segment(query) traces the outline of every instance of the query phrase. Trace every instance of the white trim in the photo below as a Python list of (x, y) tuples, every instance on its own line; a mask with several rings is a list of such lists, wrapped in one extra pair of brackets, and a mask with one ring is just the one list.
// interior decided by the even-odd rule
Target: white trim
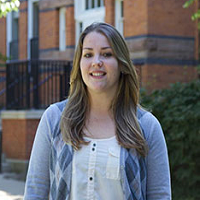
[(6, 39), (7, 37), (6, 42), (7, 45), (6, 54), (8, 58), (10, 55), (10, 45), (9, 45), (12, 40), (12, 13), (11, 12), (7, 14), (6, 22), (7, 26), (6, 27), (7, 35)]
[(115, 0), (115, 26), (118, 31), (123, 35), (123, 17), (121, 15), (121, 1), (124, 1), (122, 0)]
[(104, 22), (105, 20), (105, 8), (104, 6), (91, 9), (85, 10), (85, 0), (76, 0), (74, 1), (75, 7), (75, 15), (74, 17), (76, 21), (76, 26), (75, 24), (76, 29), (75, 33), (76, 37), (76, 43), (77, 45), (80, 33), (79, 26), (80, 22), (82, 22), (83, 27), (82, 25), (83, 30), (89, 25), (94, 22)]
[(27, 52), (28, 58), (29, 60), (31, 55), (30, 48), (30, 39), (32, 39), (33, 35), (33, 4), (34, 2), (38, 2), (40, 0), (29, 0), (28, 3), (28, 35), (27, 48)]
[(42, 115), (44, 112), (44, 110), (27, 110), (29, 111), (23, 110), (8, 110), (6, 111), (2, 111), (1, 114), (1, 119), (40, 119)]
[(63, 7), (59, 9), (59, 50), (61, 51), (65, 51), (66, 49), (66, 9), (67, 8)]
[(29, 160), (16, 159), (6, 158), (6, 162), (14, 164), (28, 164), (29, 162)]

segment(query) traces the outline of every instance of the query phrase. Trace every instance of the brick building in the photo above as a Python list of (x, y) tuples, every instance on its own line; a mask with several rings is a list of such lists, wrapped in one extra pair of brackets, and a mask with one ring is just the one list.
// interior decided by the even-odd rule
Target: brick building
[[(18, 13), (9, 13), (7, 18), (0, 18), (0, 52), (14, 60), (46, 59), (59, 60), (72, 60), (78, 38), (82, 30), (91, 23), (97, 21), (103, 21), (114, 25), (123, 35), (129, 47), (133, 62), (137, 68), (141, 81), (141, 85), (150, 90), (167, 87), (171, 83), (179, 81), (186, 82), (197, 78), (197, 74), (196, 67), (199, 57), (200, 40), (196, 22), (191, 20), (191, 15), (199, 8), (198, 1), (187, 9), (182, 8), (185, 0), (103, 0), (21, 0), (20, 8)], [(31, 111), (9, 111), (2, 113), (3, 137), (3, 151), (10, 162), (15, 164), (17, 163), (27, 167), (31, 147), (38, 122), (43, 111)]]
[(18, 13), (11, 13), (5, 18), (0, 19), (0, 52), (5, 55), (12, 58), (21, 60), (35, 58), (61, 60), (72, 60), (76, 44), (81, 31), (89, 24), (95, 21), (104, 21), (113, 25), (123, 34), (128, 44), (131, 53), (131, 57), (136, 66), (139, 66), (139, 72), (143, 86), (152, 89), (165, 87), (170, 83), (180, 81), (188, 81), (195, 78), (197, 74), (194, 67), (197, 63), (198, 57), (199, 39), (197, 27), (197, 22), (191, 21), (191, 16), (198, 7), (198, 2), (194, 5), (187, 9), (182, 8), (185, 0), (174, 1), (172, 0), (146, 0), (142, 1), (138, 0), (61, 0), (21, 0), (21, 4)]

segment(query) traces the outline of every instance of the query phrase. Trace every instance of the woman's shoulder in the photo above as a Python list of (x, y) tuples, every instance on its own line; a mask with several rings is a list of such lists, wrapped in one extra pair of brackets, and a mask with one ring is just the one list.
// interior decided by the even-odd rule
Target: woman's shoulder
[(43, 123), (47, 124), (49, 128), (50, 128), (52, 133), (54, 132), (54, 133), (59, 131), (59, 127), (61, 118), (62, 117), (62, 113), (66, 105), (67, 101), (68, 100), (64, 100), (64, 101), (57, 102), (52, 104), (45, 110), (41, 119), (41, 123), (43, 124)]
[(49, 117), (53, 117), (55, 118), (56, 116), (60, 116), (64, 109), (66, 105), (67, 101), (67, 99), (59, 102), (54, 103), (50, 105), (49, 106), (45, 111), (44, 114), (45, 114)]
[(145, 140), (150, 140), (155, 137), (164, 135), (163, 134), (162, 129), (160, 123), (156, 117), (150, 112), (141, 107), (138, 107), (137, 111), (137, 115), (138, 121), (145, 137), (147, 139)]
[(68, 99), (66, 99), (64, 100), (53, 104), (50, 106), (57, 107), (60, 111), (62, 113), (67, 103)]
[(157, 120), (155, 116), (149, 111), (145, 109), (140, 106), (138, 106), (137, 109), (137, 117), (139, 121), (143, 121), (145, 123), (146, 122), (150, 122), (148, 121), (152, 122), (156, 120)]

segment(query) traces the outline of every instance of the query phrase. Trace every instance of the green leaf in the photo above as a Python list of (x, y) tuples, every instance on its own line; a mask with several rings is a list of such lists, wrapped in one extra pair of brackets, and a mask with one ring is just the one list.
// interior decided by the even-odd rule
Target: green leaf
[(178, 200), (195, 200), (200, 199), (199, 185), (200, 181), (199, 170), (200, 166), (200, 162), (199, 158), (200, 150), (198, 147), (200, 143), (200, 80), (196, 80), (189, 83), (178, 83), (172, 84), (169, 89), (157, 90), (150, 94), (142, 93), (141, 100), (141, 104), (151, 108), (153, 114), (157, 117), (160, 122), (162, 126), (168, 148), (170, 165), (172, 182), (172, 187), (173, 199)]
[(199, 17), (200, 19), (200, 10), (197, 11), (197, 12), (193, 14), (191, 18), (192, 18), (193, 21), (198, 19)]
[(2, 17), (6, 17), (7, 13), (11, 12), (12, 11), (18, 11), (19, 5), (20, 7), (20, 1), (18, 0), (0, 0), (0, 18)]
[(189, 0), (185, 2), (183, 6), (183, 8), (187, 8), (192, 4), (193, 4), (195, 0)]

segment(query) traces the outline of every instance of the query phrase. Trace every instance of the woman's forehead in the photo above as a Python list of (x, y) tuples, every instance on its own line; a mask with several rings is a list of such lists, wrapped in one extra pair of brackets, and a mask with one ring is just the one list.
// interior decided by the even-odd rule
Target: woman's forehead
[(93, 31), (93, 32), (88, 33), (85, 37), (83, 41), (83, 49), (87, 48), (91, 48), (97, 46), (102, 46), (102, 48), (108, 48), (108, 47), (110, 48), (111, 46), (107, 38), (104, 34), (97, 32)]

